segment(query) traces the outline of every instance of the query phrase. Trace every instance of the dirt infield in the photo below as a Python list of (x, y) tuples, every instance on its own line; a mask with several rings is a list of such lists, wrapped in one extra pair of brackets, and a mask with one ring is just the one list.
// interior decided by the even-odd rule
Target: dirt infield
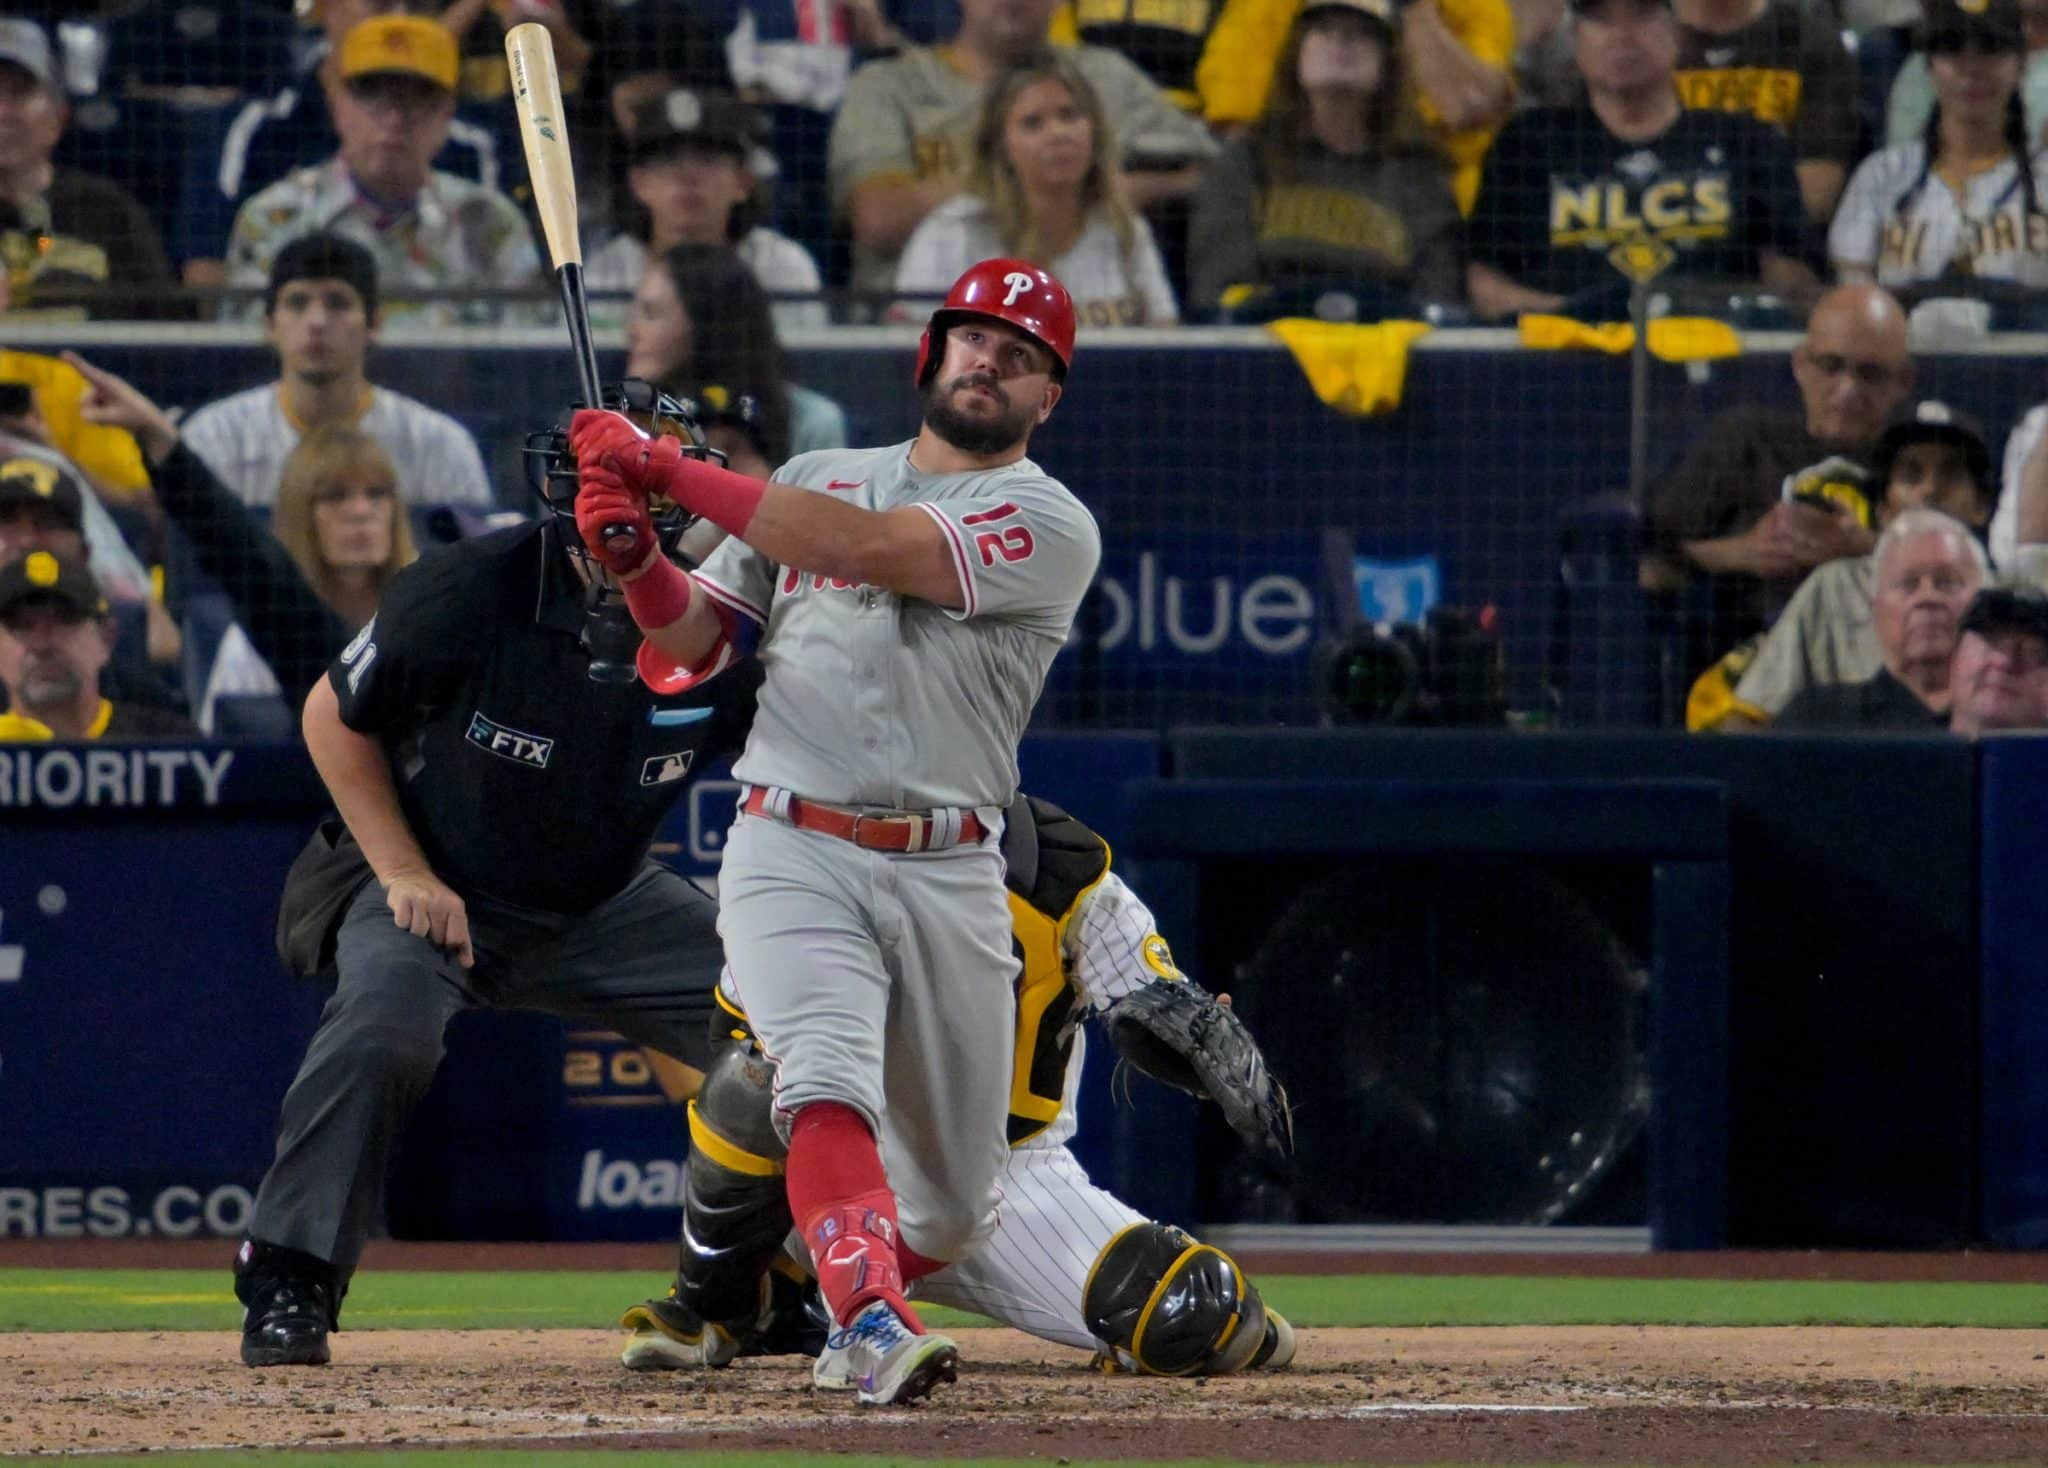
[(334, 1367), (251, 1372), (235, 1361), (235, 1337), (224, 1334), (22, 1334), (0, 1337), (0, 1454), (209, 1447), (317, 1447), (480, 1444), (707, 1449), (753, 1447), (934, 1455), (1142, 1458), (1223, 1457), (1276, 1462), (1990, 1463), (2048, 1460), (2048, 1340), (2027, 1330), (1568, 1328), (1307, 1330), (1295, 1370), (1209, 1383), (1096, 1377), (1078, 1355), (1004, 1330), (962, 1330), (963, 1380), (919, 1409), (863, 1411), (810, 1387), (804, 1362), (754, 1361), (709, 1374), (635, 1376), (616, 1366), (617, 1334), (591, 1331), (345, 1332), (336, 1337)]

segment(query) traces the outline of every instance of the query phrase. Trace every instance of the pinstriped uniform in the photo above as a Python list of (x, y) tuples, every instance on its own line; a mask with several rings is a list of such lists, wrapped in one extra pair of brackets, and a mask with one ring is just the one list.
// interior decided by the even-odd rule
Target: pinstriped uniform
[[(1081, 1303), (1090, 1268), (1111, 1237), (1145, 1217), (1093, 1183), (1066, 1145), (1078, 1128), (1076, 1095), (1083, 1062), (1084, 1034), (1075, 1032), (1060, 1112), (1051, 1126), (1012, 1149), (997, 1179), (1001, 1194), (995, 1231), (978, 1250), (913, 1286), (914, 1298), (974, 1311), (1039, 1336), (1088, 1350), (1098, 1344), (1083, 1322)], [(1125, 995), (1177, 972), (1148, 907), (1112, 872), (1083, 896), (1066, 930), (1061, 957), (1066, 976), (1089, 1010), (1098, 1012)]]

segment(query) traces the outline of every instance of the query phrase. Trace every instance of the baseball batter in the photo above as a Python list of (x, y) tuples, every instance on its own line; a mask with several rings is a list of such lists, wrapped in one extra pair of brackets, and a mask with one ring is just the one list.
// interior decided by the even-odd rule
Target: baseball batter
[[(999, 1178), (1003, 1200), (995, 1233), (969, 1256), (916, 1283), (914, 1297), (970, 1310), (1131, 1369), (1166, 1374), (1218, 1374), (1290, 1364), (1295, 1334), (1225, 1254), (1146, 1218), (1094, 1183), (1066, 1145), (1078, 1127), (1076, 1104), (1087, 1017), (1097, 1016), (1135, 1063), (1218, 1102), (1249, 1142), (1281, 1152), (1289, 1144), (1285, 1096), (1268, 1076), (1256, 1046), (1227, 1009), (1180, 973), (1149, 909), (1109, 867), (1108, 845), (1082, 822), (1045, 800), (1021, 795), (1006, 812), (1003, 841), (1013, 940), (1022, 958), (1009, 1116), (1012, 1149)], [(772, 1278), (791, 1220), (780, 1190), (781, 1150), (771, 1123), (771, 1069), (761, 1058), (729, 982), (719, 994), (726, 1013), (702, 1090), (680, 1083), (671, 1094), (690, 1095), (691, 1155), (685, 1177), (683, 1247), (669, 1296), (633, 1306), (622, 1322), (634, 1330), (621, 1358), (633, 1370), (721, 1366), (745, 1353), (819, 1349), (794, 1291)]]
[[(911, 1401), (956, 1374), (957, 1347), (926, 1331), (904, 1298), (906, 1283), (967, 1255), (992, 1226), (1006, 1136), (1017, 961), (1008, 944), (1000, 814), (1017, 789), (1016, 744), (1100, 558), (1099, 533), (1080, 502), (1024, 456), (1031, 433), (1058, 404), (1073, 348), (1073, 307), (1064, 286), (1028, 262), (996, 258), (967, 270), (928, 324), (916, 366), (925, 419), (915, 440), (883, 449), (802, 454), (766, 484), (686, 457), (611, 412), (578, 413), (570, 431), (580, 470), (578, 525), (622, 583), (643, 644), (641, 674), (657, 690), (679, 690), (715, 676), (757, 639), (763, 677), (756, 722), (735, 772), (745, 790), (723, 859), (719, 929), (737, 990), (776, 1072), (775, 1121), (788, 1143), (787, 1196), (836, 1326), (815, 1369), (820, 1385), (853, 1388), (864, 1404)], [(649, 497), (669, 499), (731, 533), (697, 573), (687, 575), (653, 552)]]

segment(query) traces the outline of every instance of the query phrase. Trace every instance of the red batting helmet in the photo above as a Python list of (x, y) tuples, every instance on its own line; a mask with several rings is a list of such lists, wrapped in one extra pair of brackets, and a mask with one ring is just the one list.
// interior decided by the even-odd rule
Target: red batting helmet
[(936, 373), (944, 354), (943, 337), (959, 317), (982, 317), (1006, 322), (1034, 338), (1056, 357), (1055, 379), (1064, 379), (1072, 359), (1075, 330), (1074, 307), (1066, 288), (1048, 272), (1026, 261), (1012, 258), (989, 258), (970, 267), (955, 281), (942, 305), (933, 314), (920, 341), (916, 381), (921, 388)]

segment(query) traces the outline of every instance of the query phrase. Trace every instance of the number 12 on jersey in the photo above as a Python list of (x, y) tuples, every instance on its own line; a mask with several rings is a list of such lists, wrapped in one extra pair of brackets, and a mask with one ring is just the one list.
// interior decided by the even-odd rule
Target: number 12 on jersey
[[(1016, 563), (1028, 558), (1035, 552), (1035, 541), (1027, 526), (1013, 525), (999, 530), (980, 530), (974, 536), (975, 547), (985, 566), (993, 566), (998, 558), (1007, 563)], [(970, 527), (990, 524), (1021, 514), (1019, 507), (1006, 502), (989, 510), (963, 516), (960, 523)]]

